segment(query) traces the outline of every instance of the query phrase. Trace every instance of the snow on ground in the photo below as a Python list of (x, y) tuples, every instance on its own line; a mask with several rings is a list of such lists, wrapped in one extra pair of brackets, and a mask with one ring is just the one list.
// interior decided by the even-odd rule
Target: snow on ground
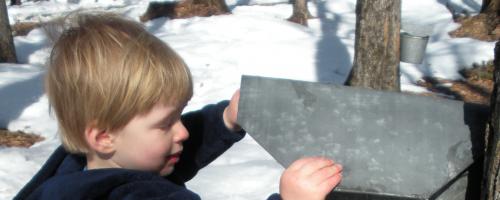
[[(244, 74), (335, 83), (342, 83), (348, 74), (354, 56), (355, 0), (319, 0), (315, 3), (309, 3), (310, 12), (319, 18), (309, 20), (309, 27), (303, 27), (283, 20), (291, 15), (292, 7), (281, 0), (227, 0), (233, 15), (171, 20), (162, 18), (145, 23), (146, 29), (171, 45), (185, 60), (190, 67), (194, 78), (195, 94), (185, 111), (198, 109), (206, 104), (229, 98), (239, 86), (240, 76)], [(0, 127), (6, 127), (10, 130), (21, 130), (43, 135), (46, 139), (28, 149), (0, 147), (0, 199), (10, 199), (31, 178), (54, 148), (59, 145), (55, 120), (50, 116), (47, 99), (43, 94), (42, 83), (45, 60), (50, 52), (50, 42), (42, 30), (36, 29), (26, 36), (15, 37), (16, 51), (21, 64), (0, 64)], [(423, 65), (401, 63), (401, 78), (403, 90), (420, 92), (426, 90), (414, 84), (425, 75), (451, 79), (460, 79), (459, 69), (492, 59), (494, 44), (470, 39), (451, 39), (446, 33), (457, 27), (445, 5), (449, 5), (459, 12), (478, 13), (481, 0), (430, 0), (420, 1), (402, 0), (402, 26), (405, 31), (415, 34), (429, 34), (430, 38)], [(270, 194), (278, 191), (279, 176), (284, 169), (251, 138), (247, 136), (188, 183), (189, 188), (199, 193), (203, 199), (264, 199)], [(148, 0), (50, 0), (49, 1), (25, 2), (20, 6), (8, 6), (10, 23), (21, 21), (44, 21), (80, 9), (93, 9), (118, 12), (136, 20), (147, 9)]]

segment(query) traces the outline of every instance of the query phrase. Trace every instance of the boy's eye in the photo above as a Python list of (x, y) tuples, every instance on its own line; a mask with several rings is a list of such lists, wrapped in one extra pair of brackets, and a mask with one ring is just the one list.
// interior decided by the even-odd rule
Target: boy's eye
[(170, 121), (166, 121), (166, 122), (161, 124), (159, 128), (164, 130), (168, 130), (169, 129), (174, 125), (177, 120), (168, 120)]
[(165, 130), (170, 129), (170, 127), (174, 124), (170, 122), (167, 122), (165, 123), (159, 126), (161, 127), (158, 128)]

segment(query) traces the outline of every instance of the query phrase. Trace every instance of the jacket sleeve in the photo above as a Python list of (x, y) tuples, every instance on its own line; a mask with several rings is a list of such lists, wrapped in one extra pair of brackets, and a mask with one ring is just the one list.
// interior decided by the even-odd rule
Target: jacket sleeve
[(179, 162), (176, 164), (175, 169), (172, 174), (166, 177), (171, 181), (177, 184), (182, 185), (189, 180), (194, 177), (199, 170), (207, 165), (218, 157), (235, 143), (243, 138), (245, 134), (244, 130), (237, 132), (232, 132), (228, 129), (226, 127), (223, 120), (223, 113), (230, 101), (224, 101), (217, 104), (205, 106), (202, 110), (192, 112), (182, 115), (182, 121), (189, 132), (190, 136), (184, 143), (184, 149)]

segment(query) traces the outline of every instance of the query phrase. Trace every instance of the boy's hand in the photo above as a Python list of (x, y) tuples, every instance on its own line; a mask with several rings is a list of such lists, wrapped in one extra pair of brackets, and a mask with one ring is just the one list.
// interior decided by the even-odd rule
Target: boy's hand
[(280, 185), (280, 194), (283, 200), (324, 200), (328, 194), (333, 190), (333, 188), (339, 184), (342, 178), (341, 171), (342, 173), (342, 166), (329, 159), (322, 157), (307, 157), (297, 160), (288, 167), (281, 176)]
[(237, 123), (238, 104), (239, 102), (240, 93), (239, 88), (233, 95), (228, 106), (225, 109), (223, 115), (223, 119), (225, 124), (228, 129), (235, 132), (241, 130), (241, 128)]

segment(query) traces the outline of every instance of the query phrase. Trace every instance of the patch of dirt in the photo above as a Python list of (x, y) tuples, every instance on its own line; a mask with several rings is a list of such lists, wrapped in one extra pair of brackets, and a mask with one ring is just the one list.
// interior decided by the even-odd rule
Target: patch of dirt
[(11, 132), (7, 130), (1, 129), (0, 130), (0, 146), (13, 147), (23, 147), (27, 148), (33, 145), (34, 143), (39, 142), (44, 140), (44, 138), (38, 135), (25, 133), (19, 131), (15, 132)]
[(465, 102), (486, 105), (490, 106), (490, 97), (494, 87), (493, 74), (494, 69), (493, 62), (491, 61), (481, 65), (474, 65), (473, 68), (460, 71), (460, 73), (464, 76), (465, 80), (446, 80), (429, 77), (424, 77), (422, 81), (417, 82), (418, 85), (426, 88), (433, 93), (424, 93), (425, 96), (439, 96), (451, 99), (460, 100)]
[(150, 2), (146, 11), (143, 15), (140, 16), (140, 21), (144, 22), (161, 17), (167, 17), (171, 19), (188, 18), (196, 16), (205, 17), (216, 15), (230, 14), (230, 12), (227, 8), (220, 5), (215, 4), (211, 4), (207, 1), (206, 3), (199, 3), (192, 0), (185, 0), (187, 1), (175, 2)]
[(27, 35), (30, 31), (34, 29), (42, 26), (42, 23), (38, 22), (18, 22), (11, 26), (13, 36), (23, 36)]

